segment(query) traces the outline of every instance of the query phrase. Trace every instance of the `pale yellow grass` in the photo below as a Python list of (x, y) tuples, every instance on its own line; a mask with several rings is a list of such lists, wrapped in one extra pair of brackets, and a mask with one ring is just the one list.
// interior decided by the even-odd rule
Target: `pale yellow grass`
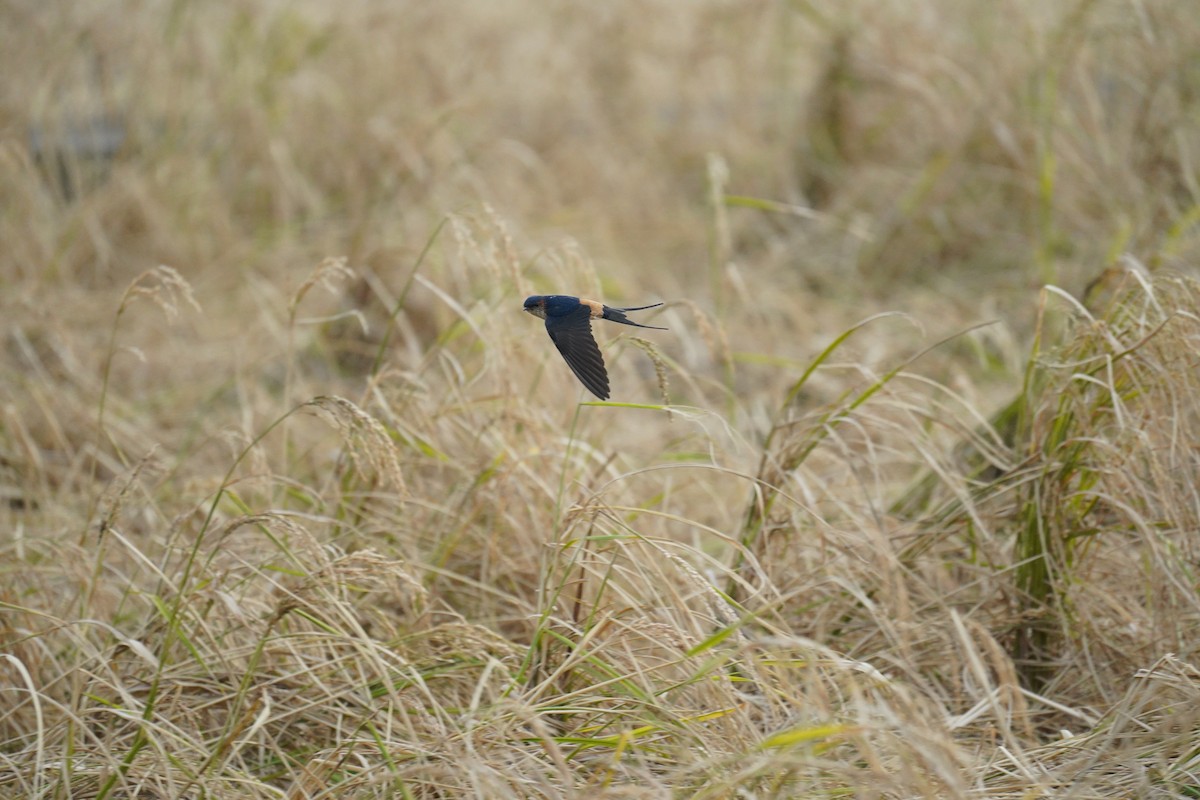
[[(1197, 261), (1200, 22), (1188, 2), (636, 3), (274, 3), (141, 5), (119, 1), (4, 6), (0, 19), (0, 691), (0, 797), (864, 797), (1193, 797), (1200, 794), (1200, 603), (1197, 591), (1200, 287), (1190, 275)], [(520, 301), (533, 292), (574, 292), (628, 304), (667, 301), (648, 332), (596, 328), (614, 385), (614, 403), (592, 403)], [(125, 133), (112, 159), (84, 152), (73, 132), (102, 120)]]

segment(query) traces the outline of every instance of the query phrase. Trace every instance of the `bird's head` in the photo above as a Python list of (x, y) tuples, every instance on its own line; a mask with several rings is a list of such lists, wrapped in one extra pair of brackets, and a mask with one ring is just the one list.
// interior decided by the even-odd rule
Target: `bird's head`
[(542, 319), (546, 318), (546, 296), (531, 296), (526, 299), (524, 303), (524, 311), (528, 312), (537, 317)]

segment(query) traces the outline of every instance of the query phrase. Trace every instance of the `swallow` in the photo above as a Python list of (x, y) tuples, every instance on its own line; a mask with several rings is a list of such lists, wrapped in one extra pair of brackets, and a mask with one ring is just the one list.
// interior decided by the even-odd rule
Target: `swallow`
[(666, 328), (641, 324), (628, 319), (625, 312), (637, 311), (658, 307), (661, 303), (638, 307), (624, 308), (609, 307), (597, 301), (562, 295), (530, 296), (524, 302), (524, 311), (544, 320), (547, 332), (568, 365), (585, 387), (601, 400), (607, 400), (610, 395), (608, 377), (601, 352), (592, 334), (591, 319), (603, 319), (638, 327), (662, 330)]

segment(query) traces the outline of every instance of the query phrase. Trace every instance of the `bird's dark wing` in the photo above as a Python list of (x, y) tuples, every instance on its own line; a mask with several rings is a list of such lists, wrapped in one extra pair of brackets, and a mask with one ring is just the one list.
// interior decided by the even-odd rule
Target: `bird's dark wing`
[(601, 352), (592, 334), (590, 322), (590, 308), (582, 306), (569, 313), (547, 318), (546, 328), (552, 340), (570, 368), (587, 389), (602, 400), (607, 400), (609, 396), (609, 383)]

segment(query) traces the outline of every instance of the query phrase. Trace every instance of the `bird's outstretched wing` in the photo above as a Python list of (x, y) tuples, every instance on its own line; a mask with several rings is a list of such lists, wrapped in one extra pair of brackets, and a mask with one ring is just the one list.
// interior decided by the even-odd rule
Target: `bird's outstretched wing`
[(592, 334), (590, 320), (591, 309), (581, 304), (574, 312), (546, 318), (546, 329), (552, 340), (570, 368), (587, 389), (603, 401), (609, 398), (609, 382), (601, 352)]

